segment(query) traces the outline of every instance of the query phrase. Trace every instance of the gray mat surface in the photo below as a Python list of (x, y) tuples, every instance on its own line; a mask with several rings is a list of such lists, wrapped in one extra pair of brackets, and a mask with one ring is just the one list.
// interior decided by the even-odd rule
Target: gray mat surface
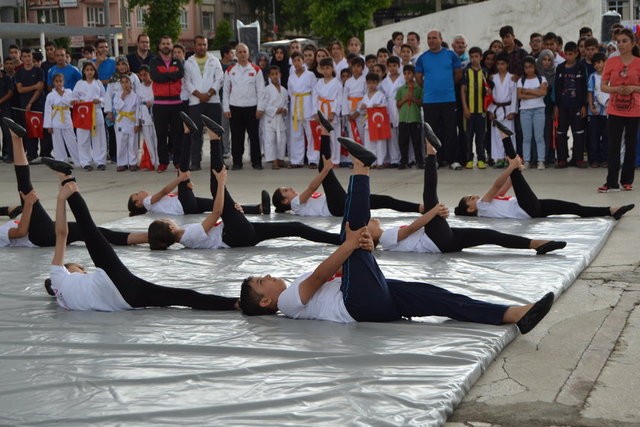
[[(0, 424), (21, 424), (164, 423), (174, 425), (441, 425), (491, 361), (518, 334), (514, 326), (476, 325), (439, 318), (423, 318), (384, 324), (365, 323), (346, 325), (317, 321), (295, 321), (278, 316), (246, 318), (237, 313), (211, 313), (180, 309), (153, 309), (114, 313), (66, 312), (44, 293), (43, 285), (53, 249), (0, 248), (3, 263), (0, 293), (0, 377)], [(519, 304), (535, 300), (550, 290), (558, 294), (569, 286), (600, 250), (615, 223), (607, 219), (558, 218), (527, 221), (485, 220), (451, 220), (451, 225), (489, 227), (534, 238), (567, 239), (568, 248), (542, 257), (533, 252), (487, 247), (446, 255), (377, 252), (379, 262), (387, 277), (425, 281), (478, 298), (495, 302)], [(268, 273), (291, 279), (312, 268), (332, 251), (331, 247), (290, 238), (266, 242), (252, 248), (207, 251), (179, 249), (153, 253), (144, 247), (118, 248), (118, 253), (135, 274), (159, 284), (185, 287), (232, 296), (238, 294), (241, 280), (248, 275)], [(337, 218), (303, 218), (273, 214), (269, 220), (298, 220), (336, 232), (340, 226)], [(145, 216), (113, 221), (108, 227), (143, 230), (152, 218)], [(89, 264), (90, 259), (83, 245), (70, 246), (67, 259)], [(375, 214), (389, 224), (404, 223), (412, 217), (384, 211)], [(202, 220), (202, 216), (176, 217), (177, 222), (190, 223)]]

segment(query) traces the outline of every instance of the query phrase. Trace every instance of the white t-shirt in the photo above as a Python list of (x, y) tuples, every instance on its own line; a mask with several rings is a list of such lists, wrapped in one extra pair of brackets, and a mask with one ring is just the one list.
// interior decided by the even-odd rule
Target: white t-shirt
[(403, 252), (432, 253), (443, 253), (437, 246), (426, 234), (424, 228), (422, 228), (412, 233), (404, 239), (398, 242), (398, 236), (399, 230), (403, 227), (396, 227), (385, 230), (380, 237), (379, 242), (383, 250)]
[(166, 196), (162, 197), (159, 201), (153, 204), (151, 202), (151, 196), (147, 196), (143, 201), (144, 206), (148, 212), (153, 213), (167, 215), (184, 215), (184, 210), (182, 205), (179, 199), (177, 194), (171, 193)]
[[(538, 89), (543, 83), (547, 83), (546, 77), (540, 76), (541, 82), (537, 77), (531, 78), (527, 78), (523, 84), (521, 78), (517, 82), (517, 88), (532, 89)], [(520, 99), (520, 110), (526, 109), (543, 108), (545, 107), (544, 96), (541, 96), (536, 98), (530, 99)]]
[(100, 311), (114, 311), (131, 310), (132, 308), (124, 299), (114, 284), (103, 269), (97, 268), (95, 272), (87, 274), (77, 273), (71, 273), (63, 266), (52, 265), (50, 269), (50, 276), (53, 290), (55, 294), (59, 306), (65, 309), (70, 310), (89, 311), (87, 310)]
[(481, 200), (478, 200), (477, 205), (478, 217), (499, 218), (524, 219), (532, 219), (519, 205), (515, 197), (507, 196), (505, 197), (496, 197), (490, 202), (485, 202)]
[(278, 299), (278, 309), (288, 317), (296, 319), (325, 320), (341, 323), (351, 323), (355, 321), (348, 312), (344, 304), (343, 295), (340, 289), (341, 277), (337, 277), (323, 285), (311, 298), (306, 305), (301, 302), (299, 291), (299, 284), (312, 274), (312, 271), (299, 277), (284, 291), (280, 295)]
[(208, 233), (206, 233), (201, 223), (189, 224), (184, 226), (184, 233), (179, 243), (188, 248), (197, 249), (213, 249), (230, 248), (222, 240), (222, 234), (224, 225), (221, 221), (217, 225), (210, 229)]
[(19, 224), (19, 221), (12, 220), (1, 226), (0, 227), (0, 247), (38, 247), (28, 240), (28, 236), (16, 239), (10, 239), (8, 235), (10, 229), (18, 228)]
[(329, 210), (326, 200), (326, 195), (319, 193), (313, 193), (304, 204), (300, 203), (300, 197), (299, 195), (292, 199), (290, 205), (294, 214), (302, 216), (315, 216), (330, 217), (332, 216)]

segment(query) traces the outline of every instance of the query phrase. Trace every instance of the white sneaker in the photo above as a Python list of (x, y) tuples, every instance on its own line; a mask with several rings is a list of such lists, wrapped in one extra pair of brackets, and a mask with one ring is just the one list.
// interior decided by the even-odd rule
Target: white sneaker
[(453, 162), (449, 167), (450, 169), (455, 170), (462, 170), (462, 165), (458, 162)]
[(545, 170), (545, 166), (544, 162), (539, 161), (538, 163), (537, 170)]
[(531, 162), (527, 161), (523, 163), (524, 169), (529, 169), (530, 167), (530, 163)]

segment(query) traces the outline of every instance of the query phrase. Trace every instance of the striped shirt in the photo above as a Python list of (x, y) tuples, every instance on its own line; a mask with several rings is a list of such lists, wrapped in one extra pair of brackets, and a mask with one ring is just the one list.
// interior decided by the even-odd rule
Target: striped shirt
[(484, 99), (485, 91), (484, 84), (485, 78), (482, 69), (475, 70), (471, 67), (467, 67), (464, 72), (464, 79), (463, 83), (466, 87), (465, 95), (466, 97), (469, 110), (472, 114), (480, 114), (485, 113), (484, 104)]

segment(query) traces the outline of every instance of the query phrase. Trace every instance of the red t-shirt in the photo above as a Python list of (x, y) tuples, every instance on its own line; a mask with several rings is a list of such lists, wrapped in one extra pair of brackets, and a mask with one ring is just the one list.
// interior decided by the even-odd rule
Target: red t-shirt
[[(633, 86), (640, 86), (640, 58), (634, 58), (631, 63), (625, 65), (619, 56), (615, 56), (606, 61), (602, 77), (603, 82), (608, 81), (610, 86), (615, 87), (626, 85)], [(610, 98), (606, 112), (612, 115), (626, 117), (640, 117), (640, 92), (634, 92), (629, 95), (624, 95), (617, 93), (611, 93)]]

